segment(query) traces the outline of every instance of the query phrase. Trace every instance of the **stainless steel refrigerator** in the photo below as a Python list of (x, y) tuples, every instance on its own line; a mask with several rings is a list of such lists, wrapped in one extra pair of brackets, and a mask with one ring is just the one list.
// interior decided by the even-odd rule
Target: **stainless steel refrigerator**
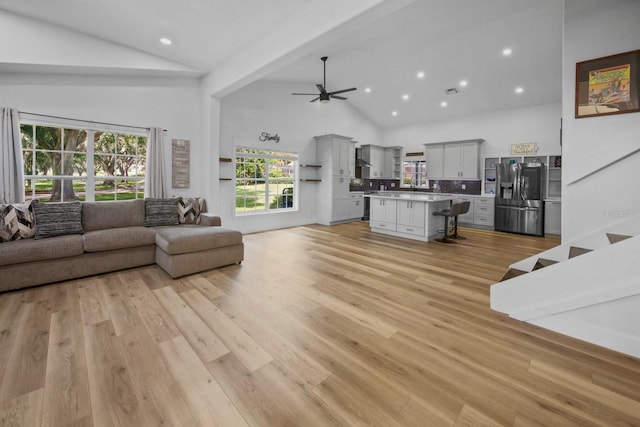
[(497, 165), (495, 207), (495, 230), (516, 233), (540, 236), (544, 235), (544, 224), (543, 183), (544, 165), (540, 163), (502, 163)]

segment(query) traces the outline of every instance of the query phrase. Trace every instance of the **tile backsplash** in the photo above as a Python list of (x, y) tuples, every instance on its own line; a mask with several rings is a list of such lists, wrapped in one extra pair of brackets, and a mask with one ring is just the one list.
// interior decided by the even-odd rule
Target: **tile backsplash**
[(440, 188), (440, 193), (449, 193), (460, 194), (481, 195), (481, 180), (429, 180), (429, 189), (421, 188), (416, 188), (400, 187), (400, 181), (391, 179), (363, 179), (361, 187), (356, 188), (352, 186), (351, 191), (380, 191), (382, 186), (389, 191), (399, 190), (404, 191), (410, 191), (433, 192), (434, 184), (437, 184)]

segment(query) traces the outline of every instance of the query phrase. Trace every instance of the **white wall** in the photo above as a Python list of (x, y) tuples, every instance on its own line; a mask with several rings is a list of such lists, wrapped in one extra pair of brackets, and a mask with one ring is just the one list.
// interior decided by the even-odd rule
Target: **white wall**
[[(189, 189), (171, 190), (171, 194), (189, 196), (207, 196), (209, 177), (207, 168), (208, 148), (201, 136), (199, 109), (200, 104), (199, 80), (191, 79), (93, 77), (73, 75), (40, 75), (0, 73), (0, 100), (3, 106), (16, 108), (25, 112), (58, 116), (89, 121), (96, 121), (143, 127), (156, 126), (166, 129), (165, 144), (167, 155), (167, 167), (170, 175), (171, 138), (191, 140), (191, 185)], [(172, 185), (169, 176), (168, 185)]]
[[(220, 157), (232, 157), (236, 146), (243, 146), (300, 152), (300, 163), (315, 163), (315, 145), (314, 136), (333, 133), (351, 137), (362, 143), (380, 144), (381, 130), (347, 102), (332, 100), (329, 104), (309, 103), (312, 97), (292, 96), (291, 92), (306, 92), (308, 85), (297, 83), (288, 83), (268, 81), (258, 81), (222, 98), (220, 110)], [(232, 182), (220, 181), (220, 213), (225, 224), (245, 232), (257, 231), (315, 222), (316, 184), (310, 183), (298, 183), (298, 193), (300, 197), (299, 211), (235, 217), (234, 190)], [(258, 138), (262, 132), (280, 135), (280, 142), (260, 142)], [(222, 176), (233, 171), (230, 167), (225, 171), (225, 165), (220, 165)]]
[(420, 151), (424, 149), (422, 144), (438, 142), (481, 138), (485, 140), (481, 147), (481, 156), (505, 156), (510, 155), (510, 145), (515, 143), (534, 142), (538, 143), (538, 154), (544, 155), (560, 153), (560, 127), (561, 107), (559, 103), (511, 110), (488, 113), (436, 122), (429, 122), (421, 124), (388, 128), (383, 130), (383, 144), (389, 146), (399, 145), (405, 147), (405, 152)]
[(611, 162), (640, 147), (640, 113), (635, 113), (579, 119), (574, 119), (575, 75), (575, 66), (578, 62), (638, 49), (640, 37), (640, 2), (636, 0), (610, 0), (603, 2), (596, 0), (565, 0), (565, 17), (563, 67), (563, 103), (564, 131), (562, 240), (571, 240), (594, 230), (619, 221), (628, 216), (640, 214), (640, 199), (637, 195), (637, 184), (640, 180), (640, 155), (636, 154), (575, 184), (571, 182)]

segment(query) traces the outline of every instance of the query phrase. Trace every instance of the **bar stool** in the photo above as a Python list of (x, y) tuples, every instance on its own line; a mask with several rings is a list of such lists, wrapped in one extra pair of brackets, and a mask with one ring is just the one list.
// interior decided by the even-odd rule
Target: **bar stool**
[[(444, 236), (441, 238), (435, 239), (436, 241), (444, 243), (458, 243), (449, 238), (456, 239), (464, 239), (466, 238), (458, 235), (457, 230), (458, 215), (464, 214), (468, 212), (470, 207), (470, 203), (468, 200), (463, 202), (457, 203), (452, 204), (449, 209), (433, 213), (434, 216), (445, 216), (445, 223)], [(448, 235), (449, 225), (449, 218), (453, 218), (454, 222), (454, 230), (452, 235)]]

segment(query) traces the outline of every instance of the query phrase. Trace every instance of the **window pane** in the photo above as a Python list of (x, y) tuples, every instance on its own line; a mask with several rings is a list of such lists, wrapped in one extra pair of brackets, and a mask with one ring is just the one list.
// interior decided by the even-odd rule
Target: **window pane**
[(133, 156), (121, 155), (116, 157), (116, 161), (115, 176), (129, 176), (131, 173), (133, 168), (136, 163), (137, 158)]
[(106, 178), (98, 183), (96, 180), (95, 197), (95, 201), (111, 201), (115, 200), (116, 189), (115, 186), (115, 180), (112, 178)]
[(52, 152), (36, 151), (36, 174), (41, 175), (61, 175), (61, 154), (58, 152)]
[(42, 149), (53, 150), (61, 150), (62, 129), (58, 128), (37, 126), (36, 129), (36, 148)]
[(83, 179), (77, 179), (73, 180), (73, 187), (77, 200), (84, 201), (86, 200), (86, 181)]
[(114, 155), (95, 155), (94, 160), (95, 176), (114, 176), (115, 172), (116, 161)]
[(94, 132), (94, 151), (96, 154), (101, 153), (115, 153), (115, 135), (111, 133), (101, 132)]
[(87, 142), (87, 130), (66, 129), (64, 130), (65, 140), (65, 151), (86, 152)]
[(33, 125), (32, 125), (22, 124), (24, 125), (20, 125), (21, 135), (22, 148), (25, 149), (33, 149)]

